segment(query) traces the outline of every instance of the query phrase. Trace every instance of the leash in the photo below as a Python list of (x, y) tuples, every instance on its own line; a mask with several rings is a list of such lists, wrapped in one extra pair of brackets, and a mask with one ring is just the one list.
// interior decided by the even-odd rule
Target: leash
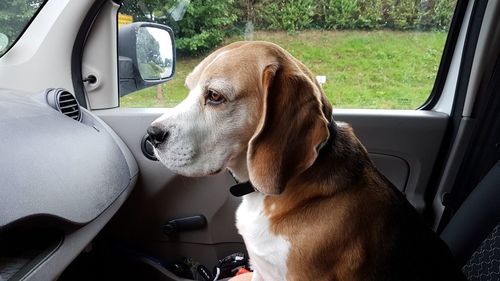
[[(232, 195), (236, 197), (240, 197), (251, 193), (256, 191), (255, 187), (254, 187), (250, 181), (245, 181), (247, 182), (240, 183), (231, 172), (232, 171), (227, 170), (236, 183), (236, 184), (230, 187), (230, 192)], [(337, 134), (337, 128), (338, 130), (336, 123), (332, 116), (332, 118), (328, 125), (328, 130), (329, 128), (330, 135), (327, 141), (322, 147), (321, 150), (324, 147), (330, 146), (333, 142)]]

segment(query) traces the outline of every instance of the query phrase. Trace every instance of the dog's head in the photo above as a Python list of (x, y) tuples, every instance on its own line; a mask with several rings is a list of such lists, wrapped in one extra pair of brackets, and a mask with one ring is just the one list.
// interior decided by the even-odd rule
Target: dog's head
[(190, 91), (186, 99), (152, 123), (148, 130), (154, 143), (156, 157), (173, 172), (188, 176), (199, 176), (213, 174), (235, 164), (235, 159), (245, 159), (250, 181), (260, 191), (267, 194), (278, 194), (292, 177), (299, 174), (311, 166), (317, 157), (320, 147), (329, 137), (328, 124), (331, 114), (331, 108), (318, 84), (308, 69), (279, 46), (266, 42), (237, 42), (217, 50), (202, 61), (186, 79), (186, 84)]

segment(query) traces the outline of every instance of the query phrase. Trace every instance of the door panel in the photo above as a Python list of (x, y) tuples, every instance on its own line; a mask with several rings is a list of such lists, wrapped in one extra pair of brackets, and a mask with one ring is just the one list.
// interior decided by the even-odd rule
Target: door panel
[[(214, 266), (217, 259), (235, 252), (244, 250), (243, 242), (234, 225), (234, 213), (241, 199), (231, 196), (227, 189), (235, 183), (230, 174), (224, 173), (210, 177), (196, 178), (189, 178), (174, 174), (167, 169), (158, 161), (152, 161), (144, 156), (141, 149), (141, 141), (149, 124), (163, 113), (166, 109), (132, 109), (123, 108), (109, 110), (93, 111), (115, 130), (128, 146), (134, 155), (138, 164), (140, 172), (136, 186), (128, 201), (108, 227), (108, 231), (115, 237), (125, 242), (136, 250), (147, 253), (163, 260), (171, 260), (186, 256), (193, 257), (204, 265)], [(162, 225), (173, 219), (202, 214), (206, 217), (208, 226), (204, 229), (184, 232), (171, 236), (163, 234)]]
[(370, 153), (370, 157), (378, 169), (383, 172), (386, 177), (400, 190), (404, 190), (408, 180), (409, 172), (409, 166), (407, 162), (403, 159), (398, 157), (376, 153)]
[[(95, 111), (126, 143), (136, 158), (140, 171), (140, 175), (133, 194), (108, 228), (110, 233), (135, 248), (165, 260), (169, 260), (182, 256), (189, 256), (209, 266), (213, 266), (217, 259), (234, 252), (244, 250), (244, 245), (234, 226), (234, 212), (241, 200), (230, 195), (228, 189), (235, 182), (227, 173), (201, 178), (188, 178), (175, 175), (164, 167), (157, 161), (148, 160), (141, 151), (141, 141), (149, 124), (168, 109), (144, 109), (120, 108), (107, 110)], [(351, 124), (360, 140), (364, 143), (376, 165), (399, 189), (406, 193), (409, 200), (421, 211), (424, 206), (423, 195), (433, 168), (446, 127), (448, 119), (446, 114), (423, 111), (346, 110), (334, 110), (334, 118)], [(200, 214), (205, 215), (209, 226), (205, 229), (181, 233), (174, 237), (168, 237), (162, 233), (161, 226), (170, 219), (190, 216)]]
[[(421, 212), (424, 208), (424, 193), (427, 186), (445, 133), (449, 118), (447, 114), (429, 111), (395, 110), (334, 110), (334, 118), (345, 121), (351, 124), (357, 136), (366, 147), (370, 154), (376, 154), (395, 157), (400, 159), (408, 165), (408, 178), (405, 185), (402, 189), (409, 201)], [(401, 161), (399, 165), (388, 159), (383, 160), (375, 158), (375, 163), (382, 173), (391, 180), (399, 188), (398, 184), (404, 177), (393, 168), (398, 165), (401, 172), (405, 170)]]

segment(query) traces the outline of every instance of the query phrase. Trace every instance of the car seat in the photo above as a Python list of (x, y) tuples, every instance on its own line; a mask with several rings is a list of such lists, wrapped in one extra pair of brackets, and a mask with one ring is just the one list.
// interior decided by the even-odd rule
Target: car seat
[(468, 280), (473, 281), (491, 281), (500, 280), (500, 162), (497, 162), (469, 195), (446, 226), (441, 234), (441, 238), (445, 241), (461, 266)]

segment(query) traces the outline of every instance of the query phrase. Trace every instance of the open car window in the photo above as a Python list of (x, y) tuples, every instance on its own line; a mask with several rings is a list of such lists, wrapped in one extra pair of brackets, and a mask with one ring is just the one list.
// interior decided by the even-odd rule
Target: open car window
[(152, 21), (170, 26), (174, 30), (176, 49), (176, 73), (174, 78), (166, 83), (121, 96), (120, 103), (121, 107), (173, 107), (185, 98), (188, 91), (184, 86), (185, 77), (207, 55), (218, 48), (235, 41), (244, 40), (270, 41), (281, 46), (310, 68), (322, 86), (328, 98), (335, 108), (398, 109), (415, 109), (421, 107), (429, 98), (433, 90), (448, 35), (449, 28), (456, 6), (456, 0), (425, 1), (342, 0), (258, 1), (247, 2), (214, 0), (206, 1), (157, 1), (129, 0), (123, 2), (119, 19), (120, 26), (139, 21)]

